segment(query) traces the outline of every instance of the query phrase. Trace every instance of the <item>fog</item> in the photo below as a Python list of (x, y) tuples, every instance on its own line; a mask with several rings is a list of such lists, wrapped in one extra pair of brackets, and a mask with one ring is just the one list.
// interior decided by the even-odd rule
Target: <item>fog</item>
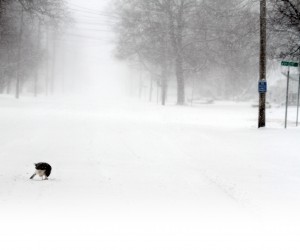
[[(81, 1), (68, 1), (68, 5), (72, 20), (70, 24), (62, 32), (61, 38), (57, 41), (58, 45), (58, 57), (64, 64), (64, 76), (61, 76), (61, 68), (58, 63), (56, 70), (58, 77), (64, 77), (64, 88), (70, 90), (70, 94), (81, 93), (81, 95), (97, 95), (101, 98), (114, 98), (123, 96), (127, 76), (126, 65), (118, 61), (114, 57), (114, 53), (116, 37), (113, 31), (113, 25), (109, 16), (95, 14), (92, 10), (101, 12), (102, 11), (107, 12), (109, 1), (89, 1), (83, 5)], [(67, 94), (68, 90), (63, 93)]]
[[(2, 5), (1, 62), (1, 73), (0, 92), (18, 98), (22, 96), (65, 96), (75, 95), (88, 98), (90, 94), (115, 101), (121, 98), (126, 97), (163, 105), (167, 104), (190, 105), (194, 103), (220, 101), (224, 100), (257, 102), (257, 84), (259, 76), (259, 7), (256, 1), (245, 1), (244, 5), (235, 0), (231, 0), (222, 5), (218, 4), (218, 0), (210, 1), (192, 1), (181, 9), (180, 4), (175, 2), (168, 6), (157, 2), (150, 3), (146, 1), (88, 1), (83, 4), (81, 1), (43, 0), (40, 4), (17, 0), (10, 2), (5, 1)], [(271, 24), (268, 31), (269, 39), (267, 58), (267, 72), (270, 95), (268, 101), (281, 105), (285, 100), (283, 95), (277, 92), (278, 88), (282, 88), (285, 76), (280, 73), (285, 70), (279, 66), (284, 54), (293, 44), (285, 41), (283, 32), (277, 32), (276, 20), (271, 14), (269, 23), (274, 23), (274, 28)], [(291, 94), (295, 100), (296, 89)], [(297, 55), (290, 55), (291, 60)]]
[[(9, 250), (61, 249), (66, 250), (233, 250), (300, 250), (300, 192), (299, 73), (299, 20), (289, 16), (296, 9), (300, 13), (298, 1), (288, 0), (293, 5), (281, 4), (284, 0), (268, 1), (266, 19), (262, 18), (260, 5), (265, 1), (212, 0), (10, 0), (0, 0), (0, 249)], [(267, 40), (260, 42), (260, 19), (267, 22)], [(265, 116), (265, 126), (256, 125), (262, 121), (261, 110)], [(258, 89), (258, 80), (265, 85), (268, 89)], [(264, 55), (263, 44), (268, 46)]]

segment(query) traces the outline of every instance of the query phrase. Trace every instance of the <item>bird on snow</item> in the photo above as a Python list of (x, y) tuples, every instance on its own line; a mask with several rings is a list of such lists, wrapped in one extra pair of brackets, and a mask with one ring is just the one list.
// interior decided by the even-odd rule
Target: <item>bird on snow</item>
[(42, 163), (36, 163), (35, 166), (36, 171), (35, 172), (30, 178), (31, 179), (32, 179), (37, 175), (41, 177), (42, 177), (43, 180), (48, 180), (49, 175), (50, 176), (52, 168), (48, 163), (40, 162)]

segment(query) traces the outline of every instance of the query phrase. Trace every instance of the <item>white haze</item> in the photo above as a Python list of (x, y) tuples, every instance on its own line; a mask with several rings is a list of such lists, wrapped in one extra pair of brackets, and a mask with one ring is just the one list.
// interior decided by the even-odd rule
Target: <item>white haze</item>
[[(46, 97), (42, 94), (36, 98), (26, 95), (17, 100), (9, 96), (0, 96), (0, 163), (0, 250), (33, 250), (37, 249), (56, 250), (280, 250), (299, 250), (300, 210), (300, 137), (299, 128), (295, 128), (296, 108), (290, 109), (287, 131), (283, 129), (284, 108), (279, 106), (267, 110), (267, 128), (257, 130), (257, 109), (249, 102), (218, 101), (214, 104), (200, 104), (181, 106), (169, 104), (165, 107), (153, 102), (128, 98), (128, 83), (131, 76), (125, 64), (114, 59), (113, 55), (115, 35), (107, 25), (95, 28), (82, 23), (93, 22), (106, 23), (106, 16), (87, 17), (73, 10), (75, 23), (66, 29), (66, 34), (61, 36), (58, 43), (58, 60), (56, 70), (55, 95)], [(48, 181), (28, 180), (34, 170), (33, 162), (48, 161), (54, 168)], [(106, 10), (109, 0), (68, 0), (71, 7), (101, 10)], [(62, 75), (63, 59), (67, 65)], [(102, 29), (98, 33), (94, 29)]]
[[(96, 11), (107, 11), (109, 1), (100, 1), (92, 0), (82, 3), (83, 1), (69, 0), (69, 7), (74, 22), (69, 25), (63, 34), (61, 38), (59, 54), (64, 54), (66, 62), (66, 69), (65, 81), (72, 94), (77, 93), (82, 96), (90, 94), (103, 98), (116, 100), (116, 98), (124, 95), (126, 84), (123, 83), (128, 77), (127, 68), (124, 63), (121, 63), (114, 58), (115, 41), (116, 39), (111, 21), (108, 17), (94, 14), (86, 14), (83, 12), (90, 9)], [(58, 75), (60, 72), (60, 68), (56, 68)]]

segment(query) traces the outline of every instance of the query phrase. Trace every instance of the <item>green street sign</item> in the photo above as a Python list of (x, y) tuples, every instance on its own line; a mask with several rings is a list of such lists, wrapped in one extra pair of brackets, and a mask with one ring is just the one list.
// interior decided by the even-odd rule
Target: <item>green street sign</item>
[(287, 66), (294, 67), (298, 67), (299, 65), (300, 64), (296, 62), (282, 61), (281, 64), (281, 66), (286, 66), (289, 67)]

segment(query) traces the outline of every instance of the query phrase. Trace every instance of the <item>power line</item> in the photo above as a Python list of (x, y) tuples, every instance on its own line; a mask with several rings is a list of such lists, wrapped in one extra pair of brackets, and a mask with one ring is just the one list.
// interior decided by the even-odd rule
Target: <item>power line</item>
[(78, 25), (93, 26), (106, 27), (110, 27), (114, 26), (114, 24), (99, 22), (95, 22), (79, 21), (74, 22)]
[(63, 35), (68, 36), (75, 37), (85, 39), (90, 39), (102, 41), (104, 40), (100, 37), (97, 37), (82, 35), (71, 33), (66, 33)]
[(82, 42), (86, 40), (90, 42), (94, 42), (97, 47), (100, 45), (106, 45), (111, 43), (111, 41), (107, 40), (102, 40), (90, 38), (85, 38), (85, 40), (77, 37), (69, 36), (66, 40), (66, 38), (64, 39), (62, 38), (58, 38), (55, 40), (61, 43), (73, 44), (77, 45), (78, 44), (82, 44)]
[(73, 3), (70, 3), (68, 4), (72, 6), (73, 4), (73, 8), (74, 8), (84, 11), (96, 13), (104, 13), (104, 11), (87, 8)]
[(71, 29), (77, 30), (88, 31), (103, 32), (107, 32), (112, 33), (112, 30), (99, 29), (87, 28), (83, 28), (77, 27), (79, 28), (73, 28)]
[(69, 10), (82, 13), (92, 15), (101, 16), (116, 17), (118, 16), (115, 15), (110, 14), (112, 13), (106, 12), (95, 12), (85, 11), (73, 8), (69, 8)]
[(103, 22), (96, 22), (90, 21), (92, 22), (86, 21), (76, 20), (78, 21), (74, 21), (72, 26), (70, 27), (85, 27), (94, 28), (98, 28), (102, 29), (103, 28), (113, 30), (116, 26), (116, 24), (112, 24)]
[(119, 18), (118, 17), (109, 15), (110, 14), (102, 14), (92, 15), (88, 13), (79, 13), (80, 15), (85, 17), (87, 18), (91, 18), (102, 17), (107, 18), (111, 20), (115, 20)]
[(113, 13), (102, 11), (95, 11), (89, 10), (89, 11), (81, 9), (75, 8), (70, 8), (68, 9), (74, 12), (77, 12), (90, 15), (93, 16), (93, 15), (96, 16), (102, 16), (112, 18), (118, 18), (118, 16), (111, 14)]
[(75, 21), (74, 22), (90, 23), (92, 23), (90, 22), (100, 24), (111, 25), (115, 25), (118, 23), (110, 20), (106, 20), (93, 18), (79, 17), (77, 17)]

